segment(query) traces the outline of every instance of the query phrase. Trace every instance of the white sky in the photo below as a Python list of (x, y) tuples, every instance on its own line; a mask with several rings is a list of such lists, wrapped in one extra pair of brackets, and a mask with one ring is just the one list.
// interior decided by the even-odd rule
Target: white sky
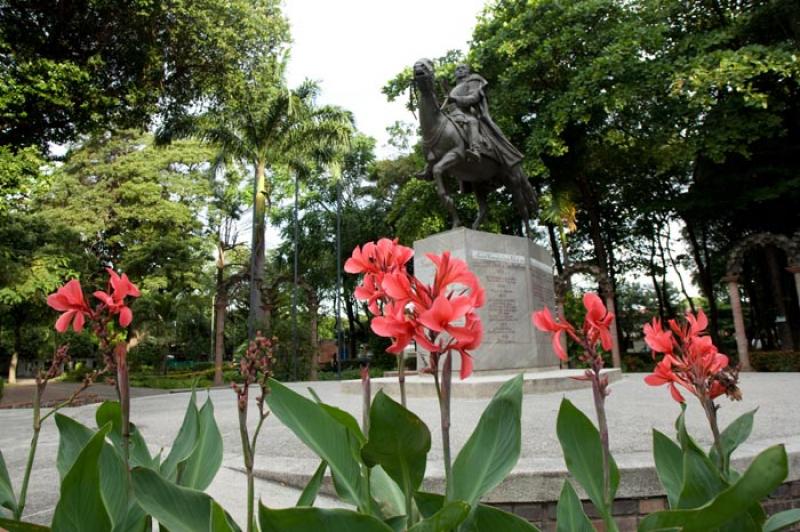
[(486, 0), (362, 0), (284, 0), (284, 10), (289, 19), (293, 41), (288, 76), (291, 88), (307, 77), (321, 82), (322, 91), (320, 103), (338, 105), (353, 111), (358, 129), (378, 140), (378, 156), (386, 156), (390, 151), (385, 145), (388, 138), (385, 128), (398, 120), (413, 123), (413, 115), (403, 107), (406, 100), (389, 103), (380, 90), (387, 81), (422, 57), (438, 57), (453, 49), (466, 50), (475, 24)]

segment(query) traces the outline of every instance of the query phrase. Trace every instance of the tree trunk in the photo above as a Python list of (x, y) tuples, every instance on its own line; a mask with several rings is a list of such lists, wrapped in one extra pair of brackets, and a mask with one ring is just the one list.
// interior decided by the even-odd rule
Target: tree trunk
[(663, 301), (664, 307), (666, 312), (669, 317), (674, 317), (675, 313), (670, 302), (667, 277), (667, 272), (668, 268), (664, 248), (661, 239), (661, 235), (657, 232), (656, 236), (660, 259), (661, 261), (661, 281)]
[(563, 274), (564, 270), (564, 266), (562, 262), (559, 243), (556, 234), (554, 226), (551, 222), (546, 224), (547, 227), (549, 239), (556, 268), (557, 274), (559, 275)]
[(794, 340), (791, 329), (787, 309), (788, 307), (786, 303), (787, 299), (783, 289), (783, 272), (777, 255), (777, 251), (773, 246), (765, 248), (765, 253), (769, 274), (772, 295), (777, 315), (776, 323), (783, 350), (794, 350)]
[(264, 310), (261, 293), (263, 282), (265, 262), (265, 241), (267, 193), (265, 175), (265, 161), (258, 161), (255, 166), (255, 174), (252, 233), (250, 271), (249, 305), (248, 322), (248, 339), (252, 340), (257, 332), (264, 327)]
[(348, 321), (349, 338), (348, 339), (348, 359), (357, 356), (356, 336), (355, 332), (357, 316), (357, 311), (354, 307), (353, 300), (349, 297), (345, 297), (345, 308)]
[(218, 386), (223, 384), (224, 333), (227, 304), (227, 289), (224, 278), (225, 258), (225, 250), (222, 241), (217, 241), (217, 247), (216, 280), (214, 304), (214, 321), (213, 328), (214, 332), (213, 345), (213, 359), (215, 371), (214, 378), (214, 385)]
[(17, 382), (17, 369), (20, 357), (22, 346), (22, 319), (16, 318), (14, 321), (14, 346), (9, 367), (8, 378), (8, 384), (14, 384)]
[(227, 295), (224, 288), (218, 289), (217, 296), (215, 303), (215, 330), (214, 353), (214, 362), (215, 368), (214, 381), (214, 385), (219, 385), (223, 384), (223, 362), (225, 349), (224, 344), (224, 337), (226, 316), (227, 304)]
[(692, 255), (698, 271), (698, 277), (700, 281), (700, 287), (708, 302), (708, 315), (710, 326), (709, 332), (715, 345), (720, 345), (719, 341), (718, 310), (717, 303), (714, 294), (714, 283), (710, 269), (710, 265), (703, 258), (703, 247), (700, 243), (693, 224), (689, 221), (688, 217), (683, 217), (686, 228), (686, 233), (689, 239)]
[(319, 352), (318, 327), (318, 312), (319, 302), (315, 291), (310, 287), (308, 287), (308, 296), (307, 301), (310, 320), (310, 339), (311, 349), (310, 380), (315, 381), (318, 379)]

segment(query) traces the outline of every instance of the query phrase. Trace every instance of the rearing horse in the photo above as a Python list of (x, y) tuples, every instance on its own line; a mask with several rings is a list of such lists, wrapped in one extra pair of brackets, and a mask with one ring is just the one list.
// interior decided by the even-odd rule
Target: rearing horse
[(467, 145), (463, 136), (453, 121), (440, 107), (435, 95), (433, 63), (428, 59), (422, 59), (413, 64), (414, 84), (418, 90), (418, 106), (424, 153), (439, 196), (451, 216), (454, 228), (462, 225), (455, 206), (446, 188), (443, 177), (446, 173), (456, 178), (464, 191), (470, 189), (474, 192), (479, 208), (478, 216), (471, 227), (479, 229), (487, 214), (487, 195), (492, 191), (504, 186), (511, 191), (515, 206), (524, 224), (526, 233), (530, 234), (529, 221), (537, 210), (536, 194), (518, 163), (510, 168), (505, 167), (491, 151), (482, 154), (479, 161), (468, 160), (466, 154)]

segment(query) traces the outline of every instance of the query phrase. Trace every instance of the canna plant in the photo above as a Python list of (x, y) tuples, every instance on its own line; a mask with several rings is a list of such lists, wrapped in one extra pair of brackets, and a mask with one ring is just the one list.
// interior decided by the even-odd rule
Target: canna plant
[[(406, 265), (413, 251), (387, 238), (356, 248), (345, 266), (348, 272), (364, 274), (355, 296), (366, 303), (373, 316), (371, 327), (376, 334), (393, 339), (388, 351), (399, 355), (412, 340), (429, 352), (429, 372), (433, 374), (439, 398), (446, 487), (444, 496), (421, 491), (431, 444), (430, 431), (418, 417), (404, 406), (404, 392), (399, 403), (380, 391), (370, 405), (364, 431), (353, 416), (335, 407), (305, 398), (273, 380), (268, 403), (273, 413), (322, 459), (320, 466), (298, 501), (298, 508), (277, 510), (260, 507), (260, 523), (263, 530), (316, 529), (324, 522), (334, 530), (407, 530), (412, 531), (491, 530), (528, 531), (537, 529), (521, 518), (479, 503), (480, 499), (500, 483), (516, 464), (520, 454), (522, 385), (521, 375), (510, 380), (499, 389), (480, 418), (478, 425), (453, 462), (449, 441), (452, 356), (460, 356), (460, 378), (468, 378), (472, 371), (471, 351), (480, 345), (483, 330), (476, 310), (484, 304), (484, 290), (465, 262), (445, 254), (427, 256), (435, 265), (434, 281), (428, 285), (407, 272)], [(319, 509), (306, 506), (313, 502), (326, 468), (330, 469), (338, 498), (353, 505), (357, 511)]]
[[(743, 473), (732, 468), (730, 458), (735, 449), (746, 440), (752, 429), (755, 410), (742, 415), (721, 432), (718, 428), (716, 399), (724, 395), (733, 400), (741, 400), (742, 394), (738, 387), (738, 369), (730, 366), (728, 357), (719, 352), (705, 332), (707, 320), (701, 309), (697, 314), (687, 313), (684, 325), (670, 319), (668, 330), (656, 319), (644, 326), (645, 340), (654, 353), (662, 353), (662, 357), (645, 381), (652, 386), (667, 385), (672, 398), (682, 406), (676, 422), (677, 442), (653, 429), (653, 449), (657, 475), (667, 496), (669, 509), (652, 514), (641, 520), (639, 531), (681, 530), (686, 532), (727, 531), (775, 531), (784, 529), (800, 521), (800, 510), (787, 510), (768, 518), (759, 502), (781, 484), (788, 474), (787, 456), (783, 445), (772, 446), (759, 454)], [(611, 511), (614, 495), (619, 482), (619, 472), (609, 450), (608, 431), (605, 414), (605, 398), (609, 395), (608, 382), (601, 374), (603, 362), (598, 348), (610, 349), (608, 328), (614, 319), (597, 295), (589, 293), (582, 298), (587, 311), (583, 329), (579, 331), (562, 317), (558, 321), (545, 309), (535, 312), (531, 319), (538, 329), (553, 334), (553, 348), (561, 359), (566, 357), (559, 338), (564, 333), (583, 348), (581, 359), (591, 367), (580, 379), (592, 381), (598, 427), (567, 399), (563, 399), (558, 415), (557, 432), (569, 472), (585, 491), (602, 517), (606, 530), (618, 530)], [(557, 507), (558, 531), (594, 530), (573, 487), (566, 480)], [(697, 398), (707, 418), (714, 443), (707, 452), (688, 434), (685, 423), (686, 401), (678, 386)]]

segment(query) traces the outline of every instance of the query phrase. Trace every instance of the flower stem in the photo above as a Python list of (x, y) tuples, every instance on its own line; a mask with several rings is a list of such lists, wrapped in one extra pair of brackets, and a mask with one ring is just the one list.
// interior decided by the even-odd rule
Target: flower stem
[(450, 352), (444, 355), (444, 361), (442, 365), (442, 380), (440, 390), (437, 383), (437, 391), (439, 396), (441, 420), (441, 424), (443, 451), (443, 457), (446, 481), (446, 500), (453, 500), (453, 489), (450, 440), (450, 413), (452, 373), (452, 358)]
[(41, 383), (37, 382), (34, 390), (33, 411), (33, 433), (29, 452), (18, 501), (16, 509), (14, 513), (14, 520), (20, 520), (25, 507), (29, 482), (36, 453), (41, 426), (41, 398), (47, 382)]
[(713, 435), (714, 441), (714, 445), (717, 451), (718, 457), (718, 465), (723, 476), (728, 477), (728, 460), (723, 450), (717, 417), (717, 409), (712, 399), (706, 398), (701, 401)]
[(130, 468), (129, 464), (130, 450), (130, 394), (129, 377), (127, 363), (127, 346), (124, 342), (120, 342), (114, 348), (116, 360), (117, 374), (117, 389), (119, 397), (121, 410), (123, 455), (126, 470), (130, 478)]
[(618, 530), (612, 516), (611, 510), (613, 503), (613, 499), (611, 491), (611, 482), (610, 475), (611, 457), (609, 445), (609, 434), (605, 409), (605, 401), (606, 393), (601, 378), (602, 360), (590, 350), (590, 353), (594, 354), (591, 375), (591, 379), (602, 452), (603, 484), (603, 500), (608, 511), (604, 513), (603, 518), (608, 531)]
[(401, 398), (401, 403), (403, 407), (406, 407), (405, 373), (405, 362), (404, 353), (400, 352), (398, 355), (398, 381), (400, 390)]
[(247, 479), (247, 532), (253, 532), (254, 528), (254, 489), (253, 466), (254, 464), (252, 450), (249, 439), (247, 425), (247, 407), (245, 402), (245, 408), (239, 408), (239, 425), (243, 456), (243, 460)]
[(371, 405), (371, 386), (369, 362), (365, 362), (361, 368), (362, 392), (362, 430), (364, 434), (369, 435), (369, 417)]

